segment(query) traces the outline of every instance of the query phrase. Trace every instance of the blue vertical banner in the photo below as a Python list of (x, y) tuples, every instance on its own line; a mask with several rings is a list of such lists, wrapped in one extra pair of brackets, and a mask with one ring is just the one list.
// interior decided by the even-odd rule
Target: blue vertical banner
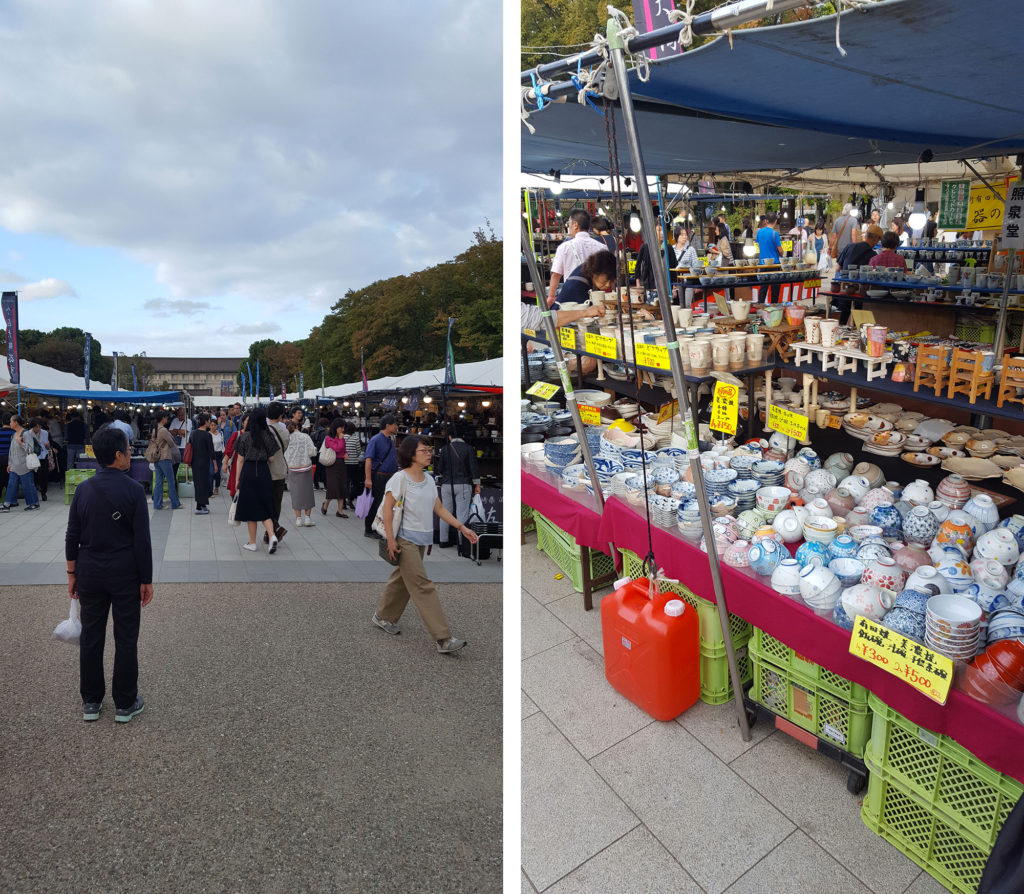
[(110, 388), (115, 391), (118, 390), (117, 377), (117, 364), (118, 354), (115, 350), (113, 353), (113, 364)]
[(255, 389), (254, 393), (258, 398), (260, 390), (260, 363), (258, 358), (256, 364), (256, 374)]
[(250, 397), (254, 395), (258, 398), (258, 393), (254, 391), (253, 386), (253, 379), (251, 365), (247, 362), (248, 377), (249, 387), (248, 393)]
[(451, 343), (451, 336), (455, 318), (450, 317), (448, 321), (445, 369), (444, 385), (454, 385), (456, 381), (455, 364), (453, 351)]
[(304, 373), (301, 369), (299, 373), (298, 392), (299, 399), (301, 402), (304, 398)]
[(18, 293), (13, 291), (3, 292), (0, 301), (6, 329), (6, 342), (8, 374), (11, 383), (20, 385), (20, 361), (18, 345)]
[(136, 375), (135, 364), (131, 364), (132, 382), (132, 391), (138, 391)]
[(246, 401), (246, 376), (240, 372), (239, 378), (241, 383), (241, 395), (243, 406)]
[(90, 390), (91, 355), (92, 335), (87, 332), (85, 334), (84, 361), (84, 375), (85, 389)]

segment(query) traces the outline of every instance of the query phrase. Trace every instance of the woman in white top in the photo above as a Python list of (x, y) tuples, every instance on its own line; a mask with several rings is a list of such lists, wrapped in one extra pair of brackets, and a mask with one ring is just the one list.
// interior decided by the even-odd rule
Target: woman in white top
[(30, 421), (30, 426), (33, 436), (42, 449), (39, 454), (40, 466), (34, 473), (34, 481), (38, 494), (43, 501), (47, 501), (47, 489), (50, 473), (51, 453), (50, 449), (49, 432), (43, 425), (43, 420), (39, 417), (33, 417)]
[[(397, 450), (397, 458), (400, 470), (389, 479), (381, 507), (381, 513), (387, 535), (387, 548), (392, 558), (397, 558), (399, 563), (386, 584), (372, 620), (374, 624), (392, 635), (401, 633), (397, 624), (411, 597), (439, 652), (452, 654), (467, 645), (464, 640), (453, 637), (441, 606), (435, 584), (429, 580), (424, 569), (423, 559), (425, 548), (433, 543), (433, 518), (435, 514), (461, 533), (473, 544), (479, 539), (476, 533), (458, 521), (441, 503), (433, 477), (425, 471), (432, 460), (432, 450), (426, 438), (410, 435), (403, 439)], [(403, 507), (399, 524), (394, 525), (395, 507), (399, 500)]]
[(223, 463), (225, 448), (225, 439), (217, 421), (211, 418), (208, 428), (212, 436), (214, 456), (213, 457), (213, 486), (212, 495), (216, 496), (219, 492), (219, 488), (221, 484)]
[(288, 421), (288, 427), (290, 438), (284, 454), (288, 468), (287, 477), (287, 486), (296, 520), (296, 527), (311, 526), (315, 524), (311, 517), (311, 511), (315, 502), (313, 482), (313, 465), (312, 458), (316, 456), (317, 450), (311, 438), (292, 421)]

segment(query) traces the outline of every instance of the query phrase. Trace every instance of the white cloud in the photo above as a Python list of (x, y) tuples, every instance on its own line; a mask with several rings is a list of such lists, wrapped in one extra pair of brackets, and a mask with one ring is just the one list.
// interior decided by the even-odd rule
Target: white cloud
[(184, 299), (175, 300), (163, 298), (157, 298), (146, 301), (142, 307), (156, 316), (167, 317), (174, 315), (195, 315), (211, 307), (210, 302), (188, 300)]
[(19, 301), (32, 301), (64, 297), (75, 298), (76, 293), (72, 286), (63, 279), (46, 278), (39, 281), (18, 286)]
[(246, 299), (257, 317), (277, 316), (288, 337), (303, 337), (289, 311), (298, 302), (324, 313), (347, 289), (448, 259), (471, 244), (473, 230), (489, 219), (499, 225), (501, 200), (500, 4), (476, 0), (400, 4), (385, 16), (372, 4), (327, 4), (314, 0), (254, 0), (245, 4), (82, 2), (74, 0), (18, 0), (8, 3), (0, 36), (6, 78), (0, 96), (0, 120), (17, 122), (0, 142), (0, 225), (14, 231), (60, 236), (80, 244), (113, 246), (156, 268), (159, 282), (177, 302), (227, 295)]

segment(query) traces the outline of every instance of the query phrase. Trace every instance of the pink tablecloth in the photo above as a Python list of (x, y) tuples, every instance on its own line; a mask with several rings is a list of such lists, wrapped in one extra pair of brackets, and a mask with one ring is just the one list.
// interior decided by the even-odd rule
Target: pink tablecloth
[[(728, 609), (791, 647), (805, 657), (868, 688), (891, 707), (915, 723), (933, 731), (949, 735), (991, 767), (1024, 782), (1024, 726), (953, 689), (945, 706), (940, 706), (890, 674), (848, 653), (850, 634), (834, 624), (815, 615), (806, 606), (776, 593), (751, 571), (722, 566), (722, 578)], [(715, 598), (707, 555), (669, 530), (654, 526), (652, 536), (655, 559), (669, 577), (678, 579), (695, 593), (714, 602)], [(642, 557), (648, 553), (646, 520), (628, 504), (614, 496), (607, 501), (597, 539), (630, 550)]]
[(555, 485), (552, 479), (547, 479), (523, 470), (521, 474), (521, 499), (560, 528), (573, 536), (578, 543), (608, 553), (609, 542), (600, 538), (600, 530), (602, 517), (595, 498), (582, 491), (570, 495)]

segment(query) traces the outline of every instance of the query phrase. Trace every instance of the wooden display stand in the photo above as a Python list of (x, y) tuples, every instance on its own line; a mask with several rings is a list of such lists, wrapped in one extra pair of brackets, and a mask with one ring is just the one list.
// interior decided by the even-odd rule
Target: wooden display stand
[(985, 371), (982, 366), (984, 354), (956, 348), (953, 353), (953, 358), (950, 370), (947, 397), (951, 398), (958, 393), (966, 394), (970, 402), (974, 404), (980, 392), (987, 399), (991, 399), (991, 391), (996, 379), (993, 371)]
[(791, 344), (794, 354), (794, 365), (798, 366), (810, 361), (819, 354), (823, 372), (833, 368), (838, 375), (856, 371), (861, 362), (865, 363), (866, 377), (869, 382), (877, 378), (884, 378), (887, 374), (887, 369), (893, 358), (892, 352), (888, 352), (879, 357), (873, 357), (855, 348), (829, 347), (801, 342)]
[(1001, 408), (1006, 401), (1024, 404), (1024, 395), (1017, 396), (1017, 389), (1024, 389), (1024, 360), (1004, 358), (1001, 381), (998, 390), (997, 407)]
[(767, 355), (770, 359), (773, 352), (777, 353), (781, 359), (788, 361), (794, 356), (795, 352), (792, 347), (792, 343), (803, 328), (801, 324), (793, 325), (784, 323), (776, 327), (763, 327), (759, 330), (768, 336)]
[(927, 345), (918, 346), (916, 358), (916, 366), (913, 390), (917, 392), (922, 385), (932, 388), (936, 396), (940, 396), (948, 381), (948, 375), (947, 362), (948, 350), (943, 347)]

